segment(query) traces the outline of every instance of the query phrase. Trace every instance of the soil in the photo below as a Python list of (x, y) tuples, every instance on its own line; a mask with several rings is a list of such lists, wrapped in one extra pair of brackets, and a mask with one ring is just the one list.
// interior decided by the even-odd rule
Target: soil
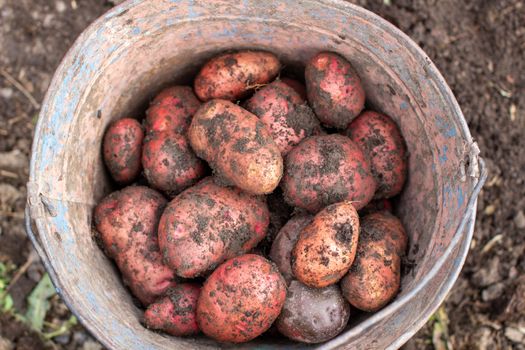
[[(438, 66), (460, 103), (473, 135), (481, 149), (490, 171), (489, 179), (479, 198), (475, 235), (465, 267), (443, 307), (405, 347), (409, 349), (525, 349), (525, 280), (524, 276), (525, 264), (525, 105), (525, 2), (521, 0), (356, 0), (355, 2), (379, 14), (404, 31), (421, 46)], [(31, 255), (31, 247), (24, 233), (23, 216), (31, 141), (40, 104), (58, 63), (78, 34), (91, 22), (118, 1), (84, 0), (0, 0), (0, 262), (22, 266)], [(75, 326), (63, 335), (48, 341), (8, 315), (0, 315), (0, 349), (102, 349), (80, 326)], [(40, 262), (32, 262), (11, 291), (17, 309), (24, 310), (26, 298), (44, 273)], [(46, 320), (53, 323), (68, 319), (70, 314), (58, 298), (54, 298)], [(12, 84), (15, 79), (22, 89)]]

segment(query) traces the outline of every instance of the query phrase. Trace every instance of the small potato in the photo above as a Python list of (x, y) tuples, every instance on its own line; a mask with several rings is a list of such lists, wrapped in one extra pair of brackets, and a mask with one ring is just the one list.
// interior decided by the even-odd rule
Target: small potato
[(355, 260), (348, 273), (341, 281), (341, 286), (344, 297), (355, 307), (361, 310), (369, 312), (377, 311), (386, 305), (389, 301), (393, 299), (398, 292), (400, 287), (400, 276), (401, 260), (398, 254), (400, 247), (393, 244), (392, 239), (388, 237), (389, 232), (382, 232), (377, 230), (370, 223), (369, 219), (365, 218), (361, 227), (357, 254)]
[(283, 276), (288, 283), (294, 278), (291, 266), (291, 253), (298, 239), (301, 232), (312, 220), (313, 216), (306, 214), (299, 214), (291, 218), (281, 229), (272, 244), (269, 256), (271, 260), (275, 263)]
[(306, 91), (306, 87), (300, 82), (294, 79), (286, 77), (282, 78), (281, 77), (281, 81), (295, 90), (303, 100), (307, 99)]
[(199, 99), (205, 102), (214, 99), (223, 99), (233, 101), (243, 98), (258, 85), (268, 83), (276, 77), (281, 68), (280, 62), (274, 54), (262, 51), (239, 51), (241, 52), (223, 54), (216, 57), (207, 62), (202, 68), (195, 79), (194, 85), (194, 89)]
[(362, 151), (347, 137), (335, 134), (310, 137), (304, 140), (297, 146), (289, 152), (285, 159), (285, 170), (283, 180), (281, 184), (287, 202), (294, 206), (305, 209), (314, 213), (328, 205), (346, 200), (352, 201), (357, 210), (363, 208), (372, 198), (377, 185), (371, 173), (368, 161)]
[(230, 184), (234, 185), (251, 194), (269, 194), (277, 187), (282, 176), (283, 168), (283, 161), (278, 147), (272, 138), (264, 123), (255, 116), (237, 105), (225, 100), (213, 100), (204, 104), (195, 115), (191, 124), (188, 135), (192, 148), (199, 157), (205, 159), (220, 178)]
[(286, 300), (282, 311), (276, 322), (277, 327), (280, 333), (293, 340), (308, 343), (319, 343), (327, 341), (333, 338), (343, 331), (348, 322), (350, 314), (350, 306), (343, 297), (339, 288), (337, 285), (333, 285), (319, 289), (309, 287), (295, 280), (289, 284)]
[(407, 152), (405, 143), (399, 129), (394, 121), (386, 115), (371, 111), (365, 111), (354, 120), (348, 127), (346, 133), (365, 153), (369, 157), (373, 176), (376, 180), (378, 186), (374, 198), (388, 198), (396, 195), (400, 193), (405, 182), (407, 171)]
[(408, 237), (403, 225), (399, 219), (391, 213), (386, 211), (372, 213), (363, 217), (361, 221), (361, 226), (362, 230), (365, 230), (376, 237), (385, 237), (395, 247), (396, 253), (400, 256), (404, 256), (406, 252), (408, 244)]
[(304, 138), (312, 135), (318, 130), (320, 130), (320, 125), (312, 110), (304, 102), (300, 95), (291, 87), (281, 81), (275, 81), (258, 90), (246, 103), (246, 109), (257, 116), (265, 123), (269, 130), (281, 153), (285, 155)]
[(202, 331), (208, 336), (216, 340), (223, 342), (239, 343), (251, 340), (268, 330), (281, 311), (286, 297), (286, 284), (274, 264), (259, 255), (247, 254), (227, 261), (218, 267), (209, 277), (204, 284), (197, 306), (197, 319)]
[(148, 305), (165, 293), (167, 289), (175, 285), (175, 275), (173, 271), (163, 264), (158, 243), (157, 232), (157, 227), (160, 216), (167, 202), (162, 195), (152, 189), (142, 186), (132, 186), (106, 196), (97, 206), (94, 211), (94, 223), (107, 255), (115, 260), (123, 276), (124, 282), (128, 284), (132, 292), (144, 305)]
[(149, 306), (144, 314), (144, 324), (148, 329), (159, 330), (171, 335), (178, 336), (185, 336), (197, 334), (199, 330), (196, 318), (196, 313), (197, 303), (200, 293), (201, 287), (195, 284), (185, 283), (176, 286), (167, 291), (167, 295), (161, 298)]
[(373, 213), (377, 212), (386, 211), (391, 213), (393, 209), (393, 206), (391, 202), (387, 199), (375, 199), (377, 200), (373, 200), (367, 204), (364, 208), (362, 208), (359, 212), (360, 217)]
[(187, 86), (173, 86), (163, 90), (155, 97), (146, 113), (146, 133), (150, 132), (173, 131), (182, 134), (186, 133), (191, 123), (191, 119), (201, 104), (193, 92), (192, 88)]
[(140, 124), (137, 120), (130, 118), (124, 118), (116, 121), (111, 124), (105, 133), (103, 141), (103, 154), (105, 163), (113, 179), (120, 184), (128, 184), (134, 181), (140, 173), (142, 168), (140, 158), (144, 133)]
[(247, 194), (235, 188), (218, 186), (210, 176), (183, 192), (170, 202), (162, 215), (159, 225), (159, 242), (166, 264), (172, 268), (180, 277), (191, 278), (202, 275), (211, 270), (226, 259), (242, 254), (253, 248), (265, 237), (269, 222), (269, 215), (268, 208), (264, 200)]
[(358, 74), (346, 59), (334, 53), (324, 52), (315, 56), (306, 64), (305, 71), (305, 77), (308, 100), (310, 104), (320, 121), (327, 126), (343, 129), (361, 112), (364, 107), (365, 99), (365, 93)]
[(204, 162), (196, 156), (191, 148), (185, 135), (172, 131), (167, 130), (165, 131), (150, 131), (144, 140), (142, 158), (142, 163), (144, 167), (144, 174), (150, 185), (155, 188), (166, 193), (171, 197), (179, 193), (183, 190), (192, 185), (205, 175), (207, 168)]
[(350, 202), (340, 202), (326, 207), (315, 216), (310, 224), (303, 229), (293, 249), (291, 262), (293, 274), (297, 280), (311, 287), (321, 288), (336, 283), (347, 273), (355, 258), (359, 233), (359, 220), (357, 212)]

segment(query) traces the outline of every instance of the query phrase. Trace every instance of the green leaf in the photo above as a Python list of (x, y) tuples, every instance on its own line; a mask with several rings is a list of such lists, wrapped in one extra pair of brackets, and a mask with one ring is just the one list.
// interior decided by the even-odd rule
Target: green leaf
[(55, 289), (47, 273), (46, 273), (28, 297), (28, 309), (25, 316), (28, 323), (37, 331), (42, 331), (46, 314), (50, 307), (49, 298), (56, 294)]
[(59, 327), (54, 331), (47, 333), (44, 334), (44, 338), (49, 340), (53, 338), (64, 334), (70, 331), (71, 328), (75, 326), (78, 322), (75, 316), (73, 315)]
[(7, 294), (0, 302), (2, 305), (2, 310), (4, 313), (7, 312), (11, 311), (13, 308), (14, 303), (12, 298), (10, 294)]

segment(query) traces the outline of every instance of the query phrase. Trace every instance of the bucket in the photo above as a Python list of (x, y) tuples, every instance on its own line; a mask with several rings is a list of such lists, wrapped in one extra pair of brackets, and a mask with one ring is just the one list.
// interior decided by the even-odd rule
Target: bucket
[(176, 338), (151, 332), (140, 325), (141, 311), (134, 305), (113, 264), (101, 251), (92, 237), (92, 211), (97, 202), (112, 190), (101, 156), (101, 142), (104, 131), (111, 121), (124, 116), (138, 116), (151, 97), (162, 88), (174, 83), (191, 84), (191, 78), (205, 61), (216, 54), (229, 49), (252, 48), (265, 49), (276, 53), (287, 67), (300, 70), (311, 56), (322, 50), (335, 51), (348, 58), (361, 76), (367, 96), (367, 106), (394, 117), (406, 140), (409, 152), (409, 175), (396, 212), (406, 227), (410, 240), (409, 260), (415, 263), (402, 279), (401, 293), (387, 306), (374, 314), (354, 314), (345, 332), (327, 343), (309, 346), (267, 336), (239, 347), (266, 349), (318, 348), (323, 349), (369, 349), (398, 348), (418, 330), (438, 307), (458, 276), (468, 251), (474, 227), (477, 196), (486, 177), (486, 170), (456, 100), (435, 66), (420, 48), (398, 29), (372, 13), (343, 1), (332, 0), (270, 1), (247, 0), (239, 1), (169, 0), (148, 1), (134, 0), (116, 7), (92, 24), (79, 38), (63, 60), (55, 74), (42, 108), (33, 143), (26, 215), (27, 232), (41, 257), (58, 291), (71, 310), (91, 333), (108, 349), (197, 349), (228, 348), (204, 337)]

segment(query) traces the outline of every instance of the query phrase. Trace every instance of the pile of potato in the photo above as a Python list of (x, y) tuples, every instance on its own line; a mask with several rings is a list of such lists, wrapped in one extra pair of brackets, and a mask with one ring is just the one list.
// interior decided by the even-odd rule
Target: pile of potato
[[(103, 141), (103, 158), (112, 178), (121, 189), (103, 199), (94, 210), (94, 225), (105, 253), (115, 261), (126, 284), (145, 309), (144, 326), (176, 336), (187, 336), (201, 332), (217, 341), (239, 343), (254, 339), (275, 325), (277, 330), (288, 338), (305, 343), (324, 342), (338, 335), (347, 325), (352, 307), (367, 312), (379, 310), (395, 297), (400, 288), (401, 262), (407, 248), (407, 236), (388, 199), (399, 194), (404, 185), (407, 169), (407, 155), (405, 143), (395, 122), (386, 115), (365, 109), (365, 94), (359, 76), (346, 59), (335, 53), (320, 52), (305, 65), (304, 82), (280, 76), (282, 65), (274, 54), (262, 51), (241, 51), (219, 55), (206, 63), (195, 78), (193, 87), (175, 86), (162, 90), (152, 101), (142, 124), (132, 117), (116, 120), (106, 130)], [(293, 207), (293, 215), (287, 216), (282, 207)], [(289, 219), (283, 226), (273, 216)]]

